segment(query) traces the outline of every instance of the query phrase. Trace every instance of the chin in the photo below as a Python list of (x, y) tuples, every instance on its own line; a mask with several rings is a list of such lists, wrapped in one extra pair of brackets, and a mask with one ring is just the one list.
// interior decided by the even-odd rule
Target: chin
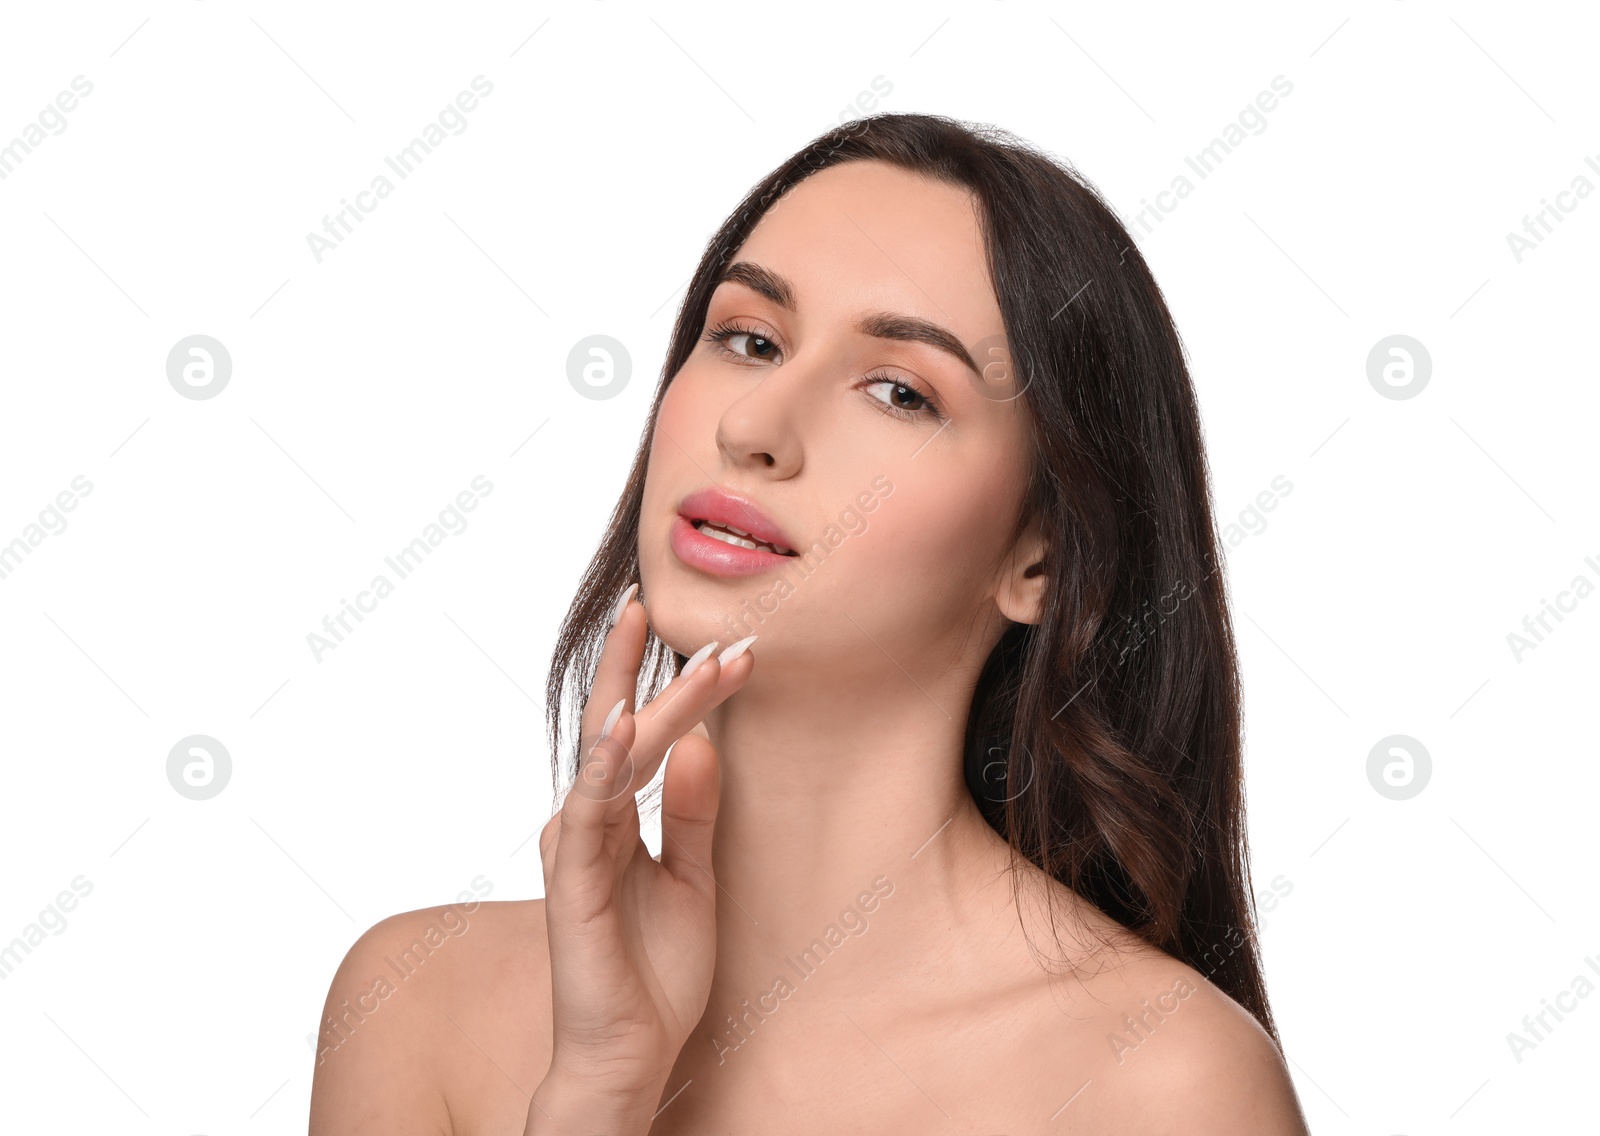
[(703, 577), (669, 559), (649, 565), (641, 564), (640, 579), (649, 628), (657, 637), (680, 655), (689, 656), (713, 639), (721, 640), (724, 646), (730, 642), (723, 616), (730, 610), (728, 597), (722, 593), (717, 581)]
[(706, 576), (678, 563), (667, 563), (641, 572), (641, 589), (646, 595), (646, 611), (650, 628), (657, 637), (681, 655), (689, 656), (714, 639), (719, 643), (718, 651), (751, 634), (761, 635), (755, 646), (765, 649), (775, 644), (784, 615), (770, 595), (777, 580), (746, 579), (735, 581)]

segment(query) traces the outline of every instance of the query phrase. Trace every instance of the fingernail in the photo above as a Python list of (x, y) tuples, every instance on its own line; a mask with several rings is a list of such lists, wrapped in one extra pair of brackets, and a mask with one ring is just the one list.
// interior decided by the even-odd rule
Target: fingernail
[(743, 654), (749, 646), (758, 636), (753, 634), (736, 642), (718, 655), (719, 664), (725, 665)]
[(687, 678), (699, 667), (718, 645), (718, 641), (713, 640), (695, 653), (686, 663), (681, 673), (682, 677)]
[(608, 629), (616, 623), (638, 586), (637, 581), (628, 587), (614, 605), (608, 624)]
[(625, 696), (612, 708), (604, 721), (599, 735), (599, 739), (605, 739), (613, 728), (621, 714), (626, 702)]

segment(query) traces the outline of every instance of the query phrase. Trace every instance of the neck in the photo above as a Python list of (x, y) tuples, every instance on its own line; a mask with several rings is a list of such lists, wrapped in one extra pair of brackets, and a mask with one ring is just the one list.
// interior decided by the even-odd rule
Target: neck
[(927, 1003), (930, 959), (954, 976), (997, 975), (1002, 940), (1011, 963), (1017, 961), (1016, 914), (1007, 867), (1010, 850), (979, 813), (963, 778), (962, 737), (971, 687), (927, 690), (938, 706), (962, 708), (954, 721), (922, 699), (875, 698), (831, 689), (812, 699), (796, 696), (793, 683), (752, 681), (706, 718), (706, 730), (718, 751), (722, 779), (712, 858), (717, 885), (717, 955), (711, 996), (697, 1035), (692, 1041), (716, 1065), (761, 1029), (763, 1013), (782, 1015), (787, 1005), (846, 1006), (896, 990)]

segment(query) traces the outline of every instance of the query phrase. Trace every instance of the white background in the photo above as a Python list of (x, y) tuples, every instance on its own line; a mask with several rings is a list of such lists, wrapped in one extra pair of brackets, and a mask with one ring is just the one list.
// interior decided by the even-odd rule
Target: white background
[[(17, 135), (80, 74), (94, 89), (1, 183), (0, 544), (17, 537), (80, 474), (94, 489), (0, 584), (4, 691), (0, 943), (22, 933), (77, 875), (94, 889), (0, 984), (0, 1070), (7, 1130), (210, 1134), (304, 1131), (319, 1010), (335, 966), (361, 931), (390, 913), (451, 901), (481, 875), (498, 901), (541, 894), (534, 831), (551, 812), (541, 690), (553, 634), (622, 485), (658, 376), (681, 289), (711, 233), (748, 187), (881, 82), (880, 111), (930, 111), (1001, 126), (1075, 164), (1129, 223), (1169, 300), (1193, 361), (1222, 522), (1234, 521), (1281, 474), (1294, 488), (1228, 556), (1246, 683), (1249, 812), (1257, 889), (1290, 882), (1263, 930), (1269, 991), (1312, 1129), (1320, 1134), (1498, 1132), (1592, 1118), (1600, 997), (1589, 997), (1519, 1062), (1506, 1037), (1597, 959), (1594, 698), (1600, 598), (1589, 597), (1519, 660), (1506, 637), (1581, 574), (1600, 585), (1600, 525), (1595, 524), (1595, 291), (1600, 195), (1586, 197), (1519, 263), (1506, 238), (1600, 158), (1592, 14), (1579, 4), (1051, 5), (669, 5), (277, 6), (174, 3), (7, 6), (0, 29), (0, 142)], [(316, 660), (306, 638), (481, 473), (494, 491), (337, 649)], [(494, 92), (320, 264), (305, 239), (480, 74)], [(167, 751), (190, 734), (215, 736), (232, 753), (232, 779), (212, 800), (186, 800), (167, 782)], [(596, 402), (568, 384), (567, 352), (592, 333), (624, 343), (634, 375), (620, 397)], [(214, 399), (182, 398), (166, 380), (167, 352), (192, 333), (225, 343), (233, 373)], [(1420, 795), (1390, 801), (1367, 781), (1368, 751), (1393, 733), (1426, 745), (1433, 775)], [(1368, 351), (1394, 333), (1426, 345), (1433, 377), (1416, 398), (1383, 398), (1367, 380)], [(1281, 74), (1294, 89), (1207, 179), (1184, 166)], [(1147, 234), (1132, 218), (1184, 172), (1196, 188)]]

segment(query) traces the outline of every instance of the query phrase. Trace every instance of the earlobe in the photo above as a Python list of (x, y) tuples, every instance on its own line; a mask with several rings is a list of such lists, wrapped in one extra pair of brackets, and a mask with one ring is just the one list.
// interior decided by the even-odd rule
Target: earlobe
[(1044, 593), (1049, 581), (1049, 577), (1042, 564), (1035, 564), (1026, 571), (1033, 573), (1030, 577), (1026, 572), (1018, 575), (997, 597), (997, 603), (1003, 615), (1015, 623), (1036, 624), (1042, 620)]
[(996, 604), (1007, 619), (1017, 623), (1036, 624), (1042, 619), (1045, 591), (1050, 585), (1051, 573), (1046, 546), (1034, 525), (1019, 544), (1008, 569), (1008, 573), (996, 594)]

